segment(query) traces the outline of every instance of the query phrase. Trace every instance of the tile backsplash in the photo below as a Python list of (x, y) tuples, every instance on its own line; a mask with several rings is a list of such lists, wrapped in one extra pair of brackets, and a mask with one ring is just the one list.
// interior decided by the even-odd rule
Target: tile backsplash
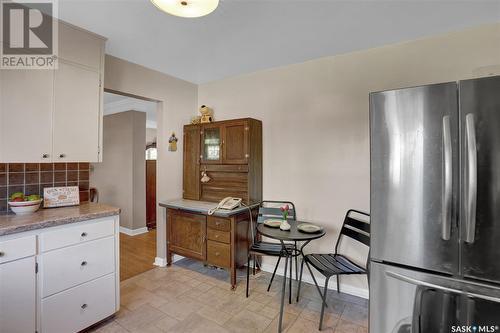
[(89, 163), (0, 163), (0, 213), (8, 211), (7, 201), (11, 194), (17, 192), (24, 192), (26, 195), (35, 194), (43, 195), (44, 188), (48, 187), (71, 186), (79, 186), (80, 201), (85, 202), (89, 201), (89, 177), (90, 167)]

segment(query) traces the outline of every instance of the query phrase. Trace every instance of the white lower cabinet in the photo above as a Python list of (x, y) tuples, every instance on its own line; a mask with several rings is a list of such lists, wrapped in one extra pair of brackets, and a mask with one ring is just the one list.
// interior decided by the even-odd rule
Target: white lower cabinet
[(20, 333), (35, 332), (36, 328), (35, 314), (36, 294), (35, 256), (20, 259), (6, 263), (0, 264), (0, 332), (4, 333)]
[(42, 297), (46, 297), (83, 283), (97, 278), (115, 271), (114, 237), (109, 237), (41, 254), (40, 271), (42, 283)]
[(111, 315), (116, 312), (115, 295), (116, 291), (115, 278), (114, 274), (110, 274), (87, 283), (83, 284), (60, 293), (43, 299), (41, 303), (41, 324), (42, 332), (47, 333), (59, 333), (78, 332)]
[(0, 237), (0, 333), (69, 333), (78, 332), (116, 313), (119, 309), (119, 216), (114, 216), (66, 225)]

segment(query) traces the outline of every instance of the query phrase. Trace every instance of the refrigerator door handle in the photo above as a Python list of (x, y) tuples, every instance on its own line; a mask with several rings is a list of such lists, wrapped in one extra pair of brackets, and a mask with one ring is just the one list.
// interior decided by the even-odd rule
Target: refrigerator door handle
[(474, 114), (466, 114), (466, 143), (467, 147), (466, 158), (467, 158), (466, 165), (466, 176), (467, 178), (465, 182), (465, 219), (466, 225), (465, 242), (473, 244), (475, 236), (476, 216), (477, 192), (477, 154), (476, 139), (474, 119)]
[(451, 217), (452, 195), (452, 148), (450, 126), (450, 115), (445, 115), (442, 120), (443, 146), (443, 175), (442, 198), (442, 232), (441, 236), (443, 240), (450, 240), (451, 232)]
[(423, 281), (413, 278), (397, 273), (390, 271), (385, 271), (386, 276), (394, 278), (399, 280), (405, 282), (418, 286), (422, 286), (426, 287), (440, 290), (453, 293), (464, 295), (470, 297), (477, 298), (498, 303), (500, 303), (500, 298), (489, 296), (487, 295), (474, 293), (453, 288), (451, 288), (432, 283)]

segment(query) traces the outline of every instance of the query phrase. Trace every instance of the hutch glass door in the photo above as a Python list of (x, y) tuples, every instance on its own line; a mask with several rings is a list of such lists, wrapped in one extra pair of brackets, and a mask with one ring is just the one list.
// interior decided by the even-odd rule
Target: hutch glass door
[(210, 163), (211, 162), (219, 162), (221, 159), (221, 145), (222, 141), (221, 136), (221, 127), (206, 127), (203, 129), (202, 142), (202, 161)]

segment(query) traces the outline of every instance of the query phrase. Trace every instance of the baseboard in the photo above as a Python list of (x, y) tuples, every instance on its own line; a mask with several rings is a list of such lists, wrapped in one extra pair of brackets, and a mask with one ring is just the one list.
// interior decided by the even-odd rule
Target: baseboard
[[(167, 266), (167, 262), (166, 258), (155, 257), (155, 261), (154, 261), (153, 265), (160, 267), (165, 267)], [(176, 254), (174, 254), (172, 259), (174, 263), (185, 258), (184, 257)]]
[(166, 258), (155, 257), (155, 261), (154, 261), (153, 265), (160, 267), (165, 267), (167, 266), (167, 262)]
[(129, 236), (134, 236), (142, 234), (149, 232), (148, 231), (147, 227), (144, 227), (136, 229), (131, 229), (124, 227), (120, 226), (120, 232), (125, 234)]
[[(369, 297), (369, 292), (367, 289), (356, 287), (343, 283), (341, 279), (341, 292), (348, 294), (366, 299), (370, 298)], [(309, 272), (308, 273), (305, 267), (302, 276), (302, 281), (307, 283), (314, 284), (314, 282)], [(271, 273), (273, 272), (275, 267), (275, 263), (271, 264), (269, 263), (263, 263), (261, 266), (261, 270)], [(323, 276), (318, 273), (315, 276), (316, 280), (320, 286), (324, 286), (325, 280)], [(337, 290), (335, 281), (332, 279), (329, 285), (328, 290)], [(284, 268), (280, 265), (277, 270), (276, 274), (282, 276)]]

